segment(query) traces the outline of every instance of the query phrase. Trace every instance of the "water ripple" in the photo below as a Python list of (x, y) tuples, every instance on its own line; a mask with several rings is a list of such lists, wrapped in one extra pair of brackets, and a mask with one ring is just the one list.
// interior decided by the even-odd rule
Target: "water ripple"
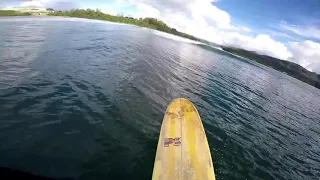
[[(188, 98), (196, 104), (203, 121), (213, 158), (217, 179), (315, 179), (320, 176), (320, 142), (320, 92), (315, 88), (258, 64), (235, 58), (221, 51), (207, 47), (186, 42), (148, 30), (135, 27), (64, 18), (40, 18), (36, 21), (29, 21), (18, 18), (2, 20), (0, 55), (0, 166), (22, 169), (37, 174), (55, 177), (70, 177), (84, 179), (150, 179), (152, 171), (157, 142), (164, 111), (171, 100), (178, 97)], [(119, 168), (127, 167), (119, 174)], [(45, 165), (43, 161), (51, 163)]]

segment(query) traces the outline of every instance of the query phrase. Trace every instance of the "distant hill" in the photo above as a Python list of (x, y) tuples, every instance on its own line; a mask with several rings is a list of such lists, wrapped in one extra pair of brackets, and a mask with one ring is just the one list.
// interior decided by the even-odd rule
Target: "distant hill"
[[(203, 39), (198, 38), (193, 36), (179, 31), (174, 28), (169, 27), (168, 25), (161, 21), (154, 18), (136, 18), (119, 16), (115, 16), (107, 14), (102, 13), (99, 9), (95, 10), (89, 9), (85, 10), (81, 9), (76, 9), (68, 11), (54, 11), (50, 8), (46, 9), (40, 9), (49, 13), (44, 15), (55, 16), (63, 16), (83, 18), (103, 20), (114, 22), (125, 23), (157, 30), (172, 34), (193, 40), (201, 42), (210, 46), (203, 45), (199, 45), (208, 48), (209, 46), (220, 47), (226, 51), (249, 59), (273, 68), (281, 72), (283, 72), (297, 79), (316, 87), (320, 89), (320, 76), (313, 72), (311, 72), (299, 65), (291, 62), (282, 60), (268, 56), (259, 54), (255, 52), (245, 50), (231, 47), (221, 46)], [(17, 11), (13, 10), (0, 10), (0, 16), (15, 16), (42, 15), (40, 14), (35, 14), (28, 11), (34, 11), (38, 12), (39, 9), (27, 9), (27, 12), (21, 10)]]
[(270, 67), (277, 70), (304, 82), (316, 87), (320, 89), (320, 75), (313, 72), (311, 72), (299, 65), (295, 63), (279, 59), (265, 55), (262, 55), (255, 52), (231, 47), (222, 46), (222, 49), (226, 51), (246, 58), (257, 62)]

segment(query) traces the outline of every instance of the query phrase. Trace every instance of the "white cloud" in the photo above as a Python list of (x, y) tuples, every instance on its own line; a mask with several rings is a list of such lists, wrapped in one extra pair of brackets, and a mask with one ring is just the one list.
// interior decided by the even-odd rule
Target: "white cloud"
[[(139, 12), (136, 16), (143, 15), (143, 17), (153, 17), (158, 18), (166, 23), (171, 27), (177, 28), (179, 30), (213, 42), (218, 44), (232, 46), (242, 48), (281, 59), (291, 61), (299, 64), (308, 69), (316, 72), (320, 72), (320, 44), (310, 41), (299, 42), (293, 43), (289, 43), (289, 48), (285, 44), (272, 39), (268, 34), (257, 34), (256, 36), (248, 35), (251, 31), (248, 27), (233, 25), (229, 14), (211, 4), (209, 0), (204, 1), (196, 0), (165, 0), (161, 1), (147, 0), (129, 0), (131, 4), (137, 8)], [(313, 28), (309, 28), (293, 30), (291, 26), (291, 31), (295, 31), (301, 35), (313, 37), (320, 37), (320, 30), (316, 30)], [(287, 38), (294, 38), (287, 34), (282, 32), (268, 32), (274, 36), (279, 36)]]
[(264, 34), (260, 34), (246, 43), (247, 49), (250, 49), (258, 52), (262, 54), (268, 55), (281, 59), (286, 60), (292, 56), (291, 52), (289, 52), (288, 48), (282, 43), (276, 41), (269, 36)]
[(27, 1), (20, 4), (20, 6), (25, 7), (44, 7), (51, 1), (49, 0), (34, 0), (30, 1)]
[(251, 32), (251, 29), (247, 27), (243, 26), (234, 26), (230, 24), (218, 24), (217, 27), (221, 29), (235, 31), (250, 32)]
[(309, 40), (305, 40), (307, 41), (299, 42), (291, 42), (290, 45), (292, 51), (293, 57), (289, 59), (291, 61), (301, 65), (309, 70), (319, 73), (320, 73), (320, 44)]
[[(205, 39), (218, 44), (232, 46), (242, 48), (278, 58), (298, 63), (304, 67), (316, 72), (320, 72), (320, 44), (312, 41), (294, 42), (289, 43), (288, 47), (283, 43), (276, 41), (266, 34), (250, 35), (252, 31), (250, 28), (232, 23), (230, 15), (212, 4), (214, 0), (114, 0), (114, 2), (107, 5), (101, 5), (94, 8), (99, 8), (106, 12), (113, 12), (113, 14), (124, 12), (127, 15), (131, 15), (134, 17), (154, 17), (163, 21), (171, 27), (175, 28), (180, 31), (188, 33), (200, 38)], [(287, 24), (285, 21), (280, 24), (281, 29), (305, 37), (320, 38), (320, 29), (313, 28), (316, 26), (301, 27)], [(71, 3), (71, 1), (65, 0), (27, 0), (20, 5), (26, 6), (53, 7), (53, 5), (60, 6), (67, 2)], [(273, 32), (267, 31), (270, 35), (291, 38), (287, 33), (279, 32)]]
[(159, 17), (160, 15), (160, 11), (157, 9), (149, 5), (144, 3), (139, 3), (141, 4), (137, 4), (136, 6), (140, 11), (139, 15), (138, 13), (137, 16), (142, 17)]
[(200, 17), (204, 19), (210, 23), (221, 24), (229, 24), (231, 20), (229, 14), (222, 10), (216, 7), (211, 4), (212, 0), (127, 0), (128, 4), (135, 6), (139, 9), (139, 5), (143, 4), (158, 10), (161, 13), (158, 15), (169, 14), (182, 14), (186, 17), (197, 16), (195, 17)]
[(315, 38), (320, 39), (320, 31), (319, 27), (309, 26), (304, 26), (292, 25), (288, 24), (285, 22), (281, 22), (280, 25), (281, 28), (285, 30), (289, 31), (295, 34), (305, 37), (311, 38)]
[(27, 0), (0, 0), (0, 7), (11, 7), (11, 4), (14, 3), (26, 1), (29, 1)]
[(128, 4), (129, 4), (137, 8), (139, 12), (134, 16), (139, 17), (153, 17), (158, 18), (166, 23), (171, 27), (173, 27), (183, 32), (194, 35), (194, 36), (208, 40), (218, 44), (238, 47), (258, 52), (259, 53), (269, 55), (277, 58), (286, 59), (290, 58), (292, 55), (285, 45), (272, 39), (269, 35), (260, 34), (254, 37), (242, 33), (247, 33), (252, 32), (250, 28), (242, 26), (237, 26), (232, 24), (230, 15), (224, 11), (211, 4), (212, 1), (208, 0), (200, 1), (202, 0), (164, 0), (160, 1), (148, 0), (128, 0)]
[(23, 2), (19, 5), (22, 7), (31, 7), (48, 8), (52, 8), (58, 10), (67, 10), (75, 8), (79, 7), (78, 6), (77, 4), (69, 0), (25, 0), (25, 2)]
[(290, 39), (293, 39), (293, 37), (283, 32), (273, 31), (267, 31), (270, 35), (274, 36), (279, 37)]
[(240, 34), (239, 32), (235, 32), (231, 33), (224, 33), (220, 34), (224, 37), (223, 39), (223, 43), (221, 44), (225, 45), (241, 48), (257, 52), (261, 54), (267, 55), (281, 59), (286, 60), (293, 56), (292, 55), (292, 54), (284, 44), (276, 41), (271, 38), (267, 35), (263, 34), (258, 34), (258, 35), (254, 37)]

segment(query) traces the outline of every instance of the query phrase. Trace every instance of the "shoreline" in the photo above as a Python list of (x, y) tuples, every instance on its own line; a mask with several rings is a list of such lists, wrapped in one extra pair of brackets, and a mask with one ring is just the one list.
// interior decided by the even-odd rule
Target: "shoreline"
[[(62, 11), (50, 13), (43, 15), (24, 14), (24, 15), (17, 14), (13, 14), (3, 16), (0, 9), (0, 17), (48, 17), (76, 19), (80, 20), (96, 22), (103, 23), (108, 23), (120, 25), (128, 25), (143, 28), (154, 31), (155, 35), (162, 36), (166, 38), (175, 40), (188, 42), (196, 44), (202, 44), (216, 49), (227, 53), (235, 57), (248, 61), (253, 61), (257, 63), (280, 72), (320, 89), (320, 79), (312, 77), (315, 75), (320, 76), (315, 73), (309, 71), (297, 64), (287, 61), (263, 55), (257, 54), (248, 51), (243, 49), (235, 50), (235, 52), (228, 50), (228, 47), (218, 46), (217, 47), (213, 45), (209, 42), (184, 33), (180, 32), (175, 29), (168, 26), (165, 23), (154, 18), (141, 18), (137, 19), (130, 17), (108, 15), (101, 12), (97, 10), (92, 10), (80, 10)], [(239, 55), (238, 51), (244, 51), (244, 56)], [(266, 60), (270, 58), (270, 62)], [(273, 64), (270, 64), (271, 60)], [(285, 61), (285, 64), (281, 63)], [(251, 56), (255, 56), (251, 58)]]
[[(45, 17), (49, 18), (51, 17), (55, 18), (68, 19), (76, 19), (82, 21), (92, 22), (103, 23), (113, 24), (120, 25), (127, 25), (131, 26), (138, 27), (155, 32), (155, 35), (161, 36), (166, 38), (171, 39), (177, 40), (177, 39), (181, 38), (183, 42), (188, 42), (198, 44), (203, 44), (208, 45), (204, 43), (203, 42), (194, 40), (184, 37), (180, 36), (170, 33), (147, 27), (137, 25), (128, 23), (118, 22), (109, 21), (107, 20), (93, 19), (82, 17), (64, 16), (58, 16), (46, 14), (47, 15), (29, 15), (5, 16), (0, 16), (0, 18), (7, 17), (37, 17), (35, 18), (41, 17)], [(168, 37), (171, 36), (173, 37)], [(223, 49), (218, 49), (221, 50)]]

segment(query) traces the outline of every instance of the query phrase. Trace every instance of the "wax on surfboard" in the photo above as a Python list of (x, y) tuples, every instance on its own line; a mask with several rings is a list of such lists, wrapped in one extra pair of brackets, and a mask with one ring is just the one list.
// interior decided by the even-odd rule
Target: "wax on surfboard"
[(208, 143), (199, 113), (194, 105), (189, 100), (182, 98), (178, 98), (171, 102), (167, 109), (163, 120), (160, 134), (157, 149), (152, 178), (152, 180), (215, 180), (215, 175)]

